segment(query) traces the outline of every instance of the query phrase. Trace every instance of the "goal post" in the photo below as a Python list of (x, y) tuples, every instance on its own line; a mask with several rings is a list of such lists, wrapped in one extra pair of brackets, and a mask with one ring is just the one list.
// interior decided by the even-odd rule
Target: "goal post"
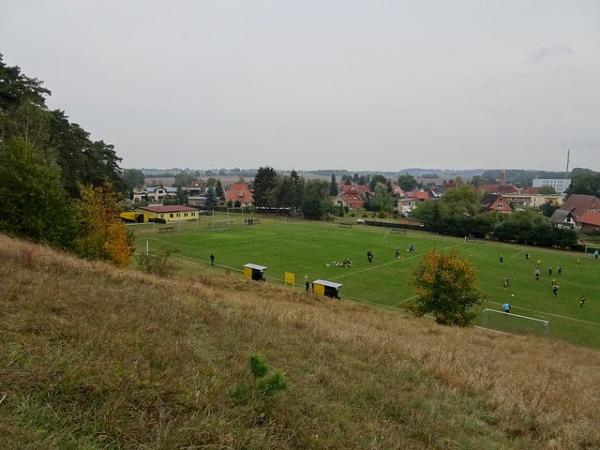
[(600, 245), (585, 245), (585, 256), (590, 257), (595, 257), (600, 254)]
[(481, 313), (481, 327), (509, 333), (520, 334), (529, 334), (547, 336), (550, 331), (550, 323), (546, 320), (505, 312), (489, 308), (485, 308)]
[(208, 224), (208, 229), (211, 230), (222, 230), (231, 229), (233, 226), (234, 220), (232, 219), (222, 219), (218, 220), (211, 220)]

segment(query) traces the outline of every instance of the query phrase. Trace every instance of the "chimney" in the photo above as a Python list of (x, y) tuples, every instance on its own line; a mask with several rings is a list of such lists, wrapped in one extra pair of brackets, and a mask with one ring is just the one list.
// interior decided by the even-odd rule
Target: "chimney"
[(500, 184), (502, 185), (506, 185), (506, 169), (504, 169), (501, 171)]

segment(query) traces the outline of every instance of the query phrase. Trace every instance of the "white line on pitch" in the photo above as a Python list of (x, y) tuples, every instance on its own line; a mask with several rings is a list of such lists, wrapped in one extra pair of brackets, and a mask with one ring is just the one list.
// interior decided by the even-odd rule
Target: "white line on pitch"
[(397, 303), (392, 305), (394, 307), (398, 306), (417, 297), (417, 295), (413, 295), (413, 296), (406, 298), (401, 301)]
[(499, 334), (508, 335), (512, 335), (512, 334), (505, 332), (500, 331), (489, 328), (478, 326), (474, 325), (473, 327), (479, 329), (494, 332)]
[[(516, 306), (514, 307), (521, 309), (532, 312), (540, 314), (545, 315), (561, 318), (574, 321), (588, 324), (593, 325), (600, 325), (600, 322), (596, 322), (579, 319), (574, 318), (570, 317), (541, 311), (529, 309), (524, 307), (514, 305)], [(487, 302), (490, 303), (498, 305), (503, 305), (500, 303), (494, 302), (492, 301)]]

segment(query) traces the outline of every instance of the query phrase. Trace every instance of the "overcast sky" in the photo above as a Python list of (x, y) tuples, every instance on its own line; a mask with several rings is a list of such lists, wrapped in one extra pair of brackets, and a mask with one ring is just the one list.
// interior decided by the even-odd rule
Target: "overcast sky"
[(334, 0), (258, 1), (54, 0), (50, 1), (0, 0), (0, 50), (7, 64), (21, 66), (26, 74), (42, 79), (53, 94), (48, 103), (53, 108), (62, 108), (96, 138), (115, 144), (125, 167), (256, 167), (267, 164), (280, 168), (332, 168), (394, 170), (409, 167), (454, 168), (525, 168), (564, 169), (567, 148), (573, 149), (573, 165), (600, 169), (600, 0), (398, 1)]

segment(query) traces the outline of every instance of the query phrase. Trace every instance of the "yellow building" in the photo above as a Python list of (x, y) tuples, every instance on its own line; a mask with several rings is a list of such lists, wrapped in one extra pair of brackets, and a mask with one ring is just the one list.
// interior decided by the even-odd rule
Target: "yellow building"
[(157, 218), (166, 220), (166, 222), (172, 222), (196, 220), (198, 219), (198, 210), (194, 208), (182, 205), (148, 205), (148, 206), (136, 208), (136, 213), (142, 213), (149, 219), (153, 219)]

